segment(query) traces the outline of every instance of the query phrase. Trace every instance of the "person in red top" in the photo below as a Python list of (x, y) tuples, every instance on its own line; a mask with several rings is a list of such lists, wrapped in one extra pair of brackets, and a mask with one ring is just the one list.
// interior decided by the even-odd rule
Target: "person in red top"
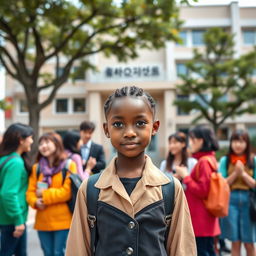
[(189, 174), (186, 168), (180, 167), (176, 169), (177, 174), (183, 179), (183, 184), (185, 184), (185, 191), (191, 215), (197, 246), (198, 256), (215, 256), (214, 245), (214, 237), (220, 235), (220, 228), (218, 218), (212, 215), (206, 208), (203, 201), (208, 196), (210, 184), (210, 177), (213, 170), (212, 163), (216, 164), (217, 169), (217, 162), (215, 156), (215, 151), (219, 149), (218, 142), (213, 131), (210, 127), (203, 125), (199, 125), (189, 131), (189, 145), (194, 158), (198, 160), (190, 175)]

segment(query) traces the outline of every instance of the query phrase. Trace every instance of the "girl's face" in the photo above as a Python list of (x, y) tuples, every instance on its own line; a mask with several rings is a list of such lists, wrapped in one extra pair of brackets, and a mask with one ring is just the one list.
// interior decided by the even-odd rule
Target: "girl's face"
[(48, 157), (55, 153), (56, 149), (56, 147), (54, 143), (50, 140), (41, 140), (39, 144), (39, 152), (40, 152), (42, 156), (47, 157)]
[(107, 137), (110, 138), (112, 144), (117, 151), (124, 156), (129, 157), (135, 157), (144, 152), (146, 148), (150, 142), (152, 135), (155, 135), (159, 127), (159, 121), (154, 121), (153, 116), (152, 110), (147, 102), (141, 97), (137, 98), (131, 97), (123, 97), (115, 99), (106, 117), (107, 121), (103, 126), (104, 127), (104, 131)]
[(29, 152), (31, 150), (31, 146), (33, 142), (33, 140), (32, 135), (24, 139), (21, 139), (20, 142), (20, 146), (22, 153), (27, 152)]
[(240, 155), (244, 154), (247, 147), (247, 144), (245, 140), (241, 139), (237, 140), (232, 140), (231, 143), (231, 147), (234, 153), (234, 154), (239, 155)]
[(183, 149), (184, 147), (185, 149), (186, 144), (184, 142), (180, 142), (174, 138), (172, 137), (169, 141), (169, 152), (173, 155), (177, 155), (181, 153)]
[(195, 138), (189, 137), (189, 145), (191, 153), (195, 153), (200, 151), (203, 145), (203, 139), (201, 138)]

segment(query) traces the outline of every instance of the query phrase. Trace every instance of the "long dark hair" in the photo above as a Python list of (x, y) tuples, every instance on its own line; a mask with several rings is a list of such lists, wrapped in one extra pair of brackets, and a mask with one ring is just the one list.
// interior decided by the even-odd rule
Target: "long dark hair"
[(251, 151), (251, 147), (250, 138), (248, 132), (244, 130), (240, 129), (233, 131), (232, 136), (231, 134), (230, 140), (229, 151), (227, 155), (227, 166), (228, 166), (230, 159), (231, 154), (235, 154), (233, 150), (231, 145), (233, 140), (242, 140), (246, 142), (246, 146), (247, 145), (244, 153), (246, 156), (247, 163), (245, 164), (250, 168), (254, 167), (253, 166), (252, 156)]
[[(168, 137), (169, 144), (171, 140), (171, 139), (175, 139), (177, 141), (181, 143), (185, 143), (185, 147), (182, 149), (181, 156), (181, 165), (187, 166), (187, 161), (188, 157), (187, 150), (187, 137), (185, 133), (181, 132), (176, 132)], [(166, 163), (166, 170), (171, 170), (172, 168), (173, 162), (175, 157), (170, 151), (167, 156)]]
[[(29, 126), (24, 124), (18, 123), (14, 123), (8, 127), (3, 136), (3, 137), (2, 141), (0, 145), (0, 157), (11, 154), (11, 153), (16, 152), (20, 144), (20, 140), (22, 139), (26, 139), (28, 137), (33, 135), (33, 131), (32, 127)], [(27, 154), (27, 152), (23, 152), (21, 156), (23, 158), (26, 170), (29, 174), (31, 171), (31, 166), (32, 164)]]
[(189, 133), (189, 137), (192, 138), (203, 139), (203, 143), (202, 148), (198, 151), (203, 152), (216, 151), (220, 148), (219, 147), (218, 141), (212, 128), (208, 126), (204, 125), (198, 125), (190, 130)]
[[(60, 135), (54, 132), (50, 132), (43, 134), (39, 139), (39, 145), (42, 140), (50, 141), (53, 142), (56, 148), (56, 150), (54, 153), (54, 155), (53, 166), (57, 167), (63, 160), (67, 158), (67, 154), (65, 152), (62, 139)], [(43, 157), (39, 150), (37, 157), (37, 161), (38, 161)]]
[(80, 139), (80, 134), (78, 132), (74, 131), (68, 131), (64, 136), (63, 140), (64, 148), (68, 150), (72, 153), (80, 154), (79, 149), (78, 150), (77, 145)]

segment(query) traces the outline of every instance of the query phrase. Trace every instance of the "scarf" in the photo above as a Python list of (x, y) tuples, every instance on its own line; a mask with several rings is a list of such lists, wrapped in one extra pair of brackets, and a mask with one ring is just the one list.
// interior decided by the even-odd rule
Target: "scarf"
[(230, 163), (232, 164), (236, 164), (236, 163), (239, 159), (245, 166), (247, 162), (247, 158), (245, 154), (241, 155), (239, 155), (231, 154), (230, 157)]
[(64, 159), (58, 166), (50, 167), (49, 164), (48, 159), (44, 157), (42, 157), (39, 161), (39, 165), (40, 171), (43, 175), (43, 182), (45, 182), (50, 186), (52, 182), (52, 176), (53, 176), (59, 172), (64, 168), (66, 162)]

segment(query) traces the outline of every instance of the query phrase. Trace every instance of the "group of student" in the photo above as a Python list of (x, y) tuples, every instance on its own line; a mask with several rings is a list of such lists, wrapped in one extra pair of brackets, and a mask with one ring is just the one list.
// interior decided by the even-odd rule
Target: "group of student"
[[(91, 139), (95, 126), (92, 122), (84, 121), (80, 126), (80, 133), (76, 131), (70, 131), (66, 133), (63, 139), (59, 134), (52, 132), (45, 133), (39, 138), (38, 145), (38, 151), (35, 163), (32, 166), (28, 156), (33, 140), (33, 131), (31, 127), (20, 123), (15, 123), (8, 127), (3, 137), (0, 147), (0, 256), (9, 256), (14, 255), (23, 256), (27, 255), (26, 236), (26, 222), (28, 211), (28, 205), (36, 210), (35, 224), (34, 228), (38, 231), (38, 235), (41, 247), (45, 256), (64, 255), (68, 233), (71, 224), (72, 214), (66, 203), (71, 198), (71, 182), (69, 178), (69, 173), (77, 173), (81, 180), (87, 179), (91, 174), (99, 172), (105, 167), (105, 158), (103, 149), (101, 145), (94, 143)], [(65, 168), (69, 171), (64, 178), (63, 171)]]
[[(104, 105), (105, 121), (103, 125), (104, 133), (118, 153), (105, 169), (104, 153), (102, 147), (98, 145), (94, 148), (101, 156), (96, 159), (95, 155), (90, 156), (94, 143), (90, 141), (94, 127), (86, 122), (80, 126), (80, 135), (67, 134), (62, 144), (61, 137), (53, 133), (44, 134), (39, 140), (38, 156), (31, 173), (26, 154), (31, 149), (33, 131), (30, 127), (19, 124), (11, 125), (5, 133), (0, 148), (0, 166), (4, 163), (0, 173), (0, 221), (1, 239), (0, 256), (26, 255), (26, 238), (25, 225), (27, 214), (27, 203), (37, 211), (35, 224), (43, 251), (46, 256), (64, 255), (64, 250), (67, 239), (66, 256), (82, 256), (86, 255), (105, 256), (133, 255), (140, 256), (215, 256), (214, 239), (217, 235), (232, 241), (232, 256), (240, 256), (241, 243), (244, 243), (248, 256), (255, 256), (256, 226), (249, 218), (249, 189), (255, 188), (255, 159), (251, 154), (248, 132), (239, 130), (234, 131), (231, 137), (229, 151), (219, 162), (219, 170), (229, 183), (231, 190), (231, 196), (228, 216), (220, 220), (209, 213), (203, 202), (208, 196), (211, 174), (217, 165), (215, 154), (219, 147), (214, 132), (207, 126), (196, 126), (189, 131), (188, 140), (184, 133), (179, 132), (169, 136), (169, 152), (166, 160), (162, 162), (159, 170), (144, 152), (151, 139), (157, 132), (160, 124), (156, 117), (156, 104), (151, 96), (140, 88), (134, 86), (118, 89), (109, 96)], [(61, 170), (66, 166), (70, 172), (77, 172), (84, 181), (78, 191), (75, 210), (72, 217), (66, 203), (71, 196), (70, 181), (68, 174), (63, 182)], [(95, 202), (88, 202), (87, 194), (90, 180), (97, 176), (95, 187), (99, 192)], [(167, 207), (163, 188), (167, 185), (172, 189), (173, 197), (171, 216), (167, 216)], [(90, 215), (89, 205), (94, 204), (96, 211), (95, 216)], [(96, 232), (93, 241), (91, 232), (96, 225)], [(83, 140), (82, 146), (79, 138)], [(190, 155), (188, 154), (188, 141)], [(99, 175), (91, 175), (99, 172)], [(93, 216), (94, 222), (90, 221)]]
[(241, 244), (243, 243), (248, 256), (255, 256), (256, 254), (254, 243), (256, 242), (256, 223), (251, 220), (249, 213), (249, 197), (250, 189), (255, 189), (256, 169), (256, 159), (251, 150), (250, 139), (247, 131), (243, 130), (234, 130), (231, 136), (227, 154), (220, 159), (218, 166), (218, 170), (227, 181), (230, 187), (231, 192), (228, 216), (224, 217), (219, 220), (208, 212), (202, 200), (207, 198), (209, 190), (210, 176), (215, 167), (210, 163), (216, 162), (215, 153), (218, 149), (218, 143), (212, 130), (205, 126), (198, 126), (189, 130), (189, 144), (186, 135), (182, 132), (178, 132), (168, 137), (169, 147), (169, 152), (166, 160), (161, 162), (160, 169), (164, 172), (171, 173), (180, 180), (184, 188), (189, 207), (196, 239), (198, 255), (201, 256), (207, 255), (212, 256), (216, 255), (216, 237), (218, 236), (222, 243), (225, 238), (232, 242), (231, 253), (232, 256), (241, 256)]

